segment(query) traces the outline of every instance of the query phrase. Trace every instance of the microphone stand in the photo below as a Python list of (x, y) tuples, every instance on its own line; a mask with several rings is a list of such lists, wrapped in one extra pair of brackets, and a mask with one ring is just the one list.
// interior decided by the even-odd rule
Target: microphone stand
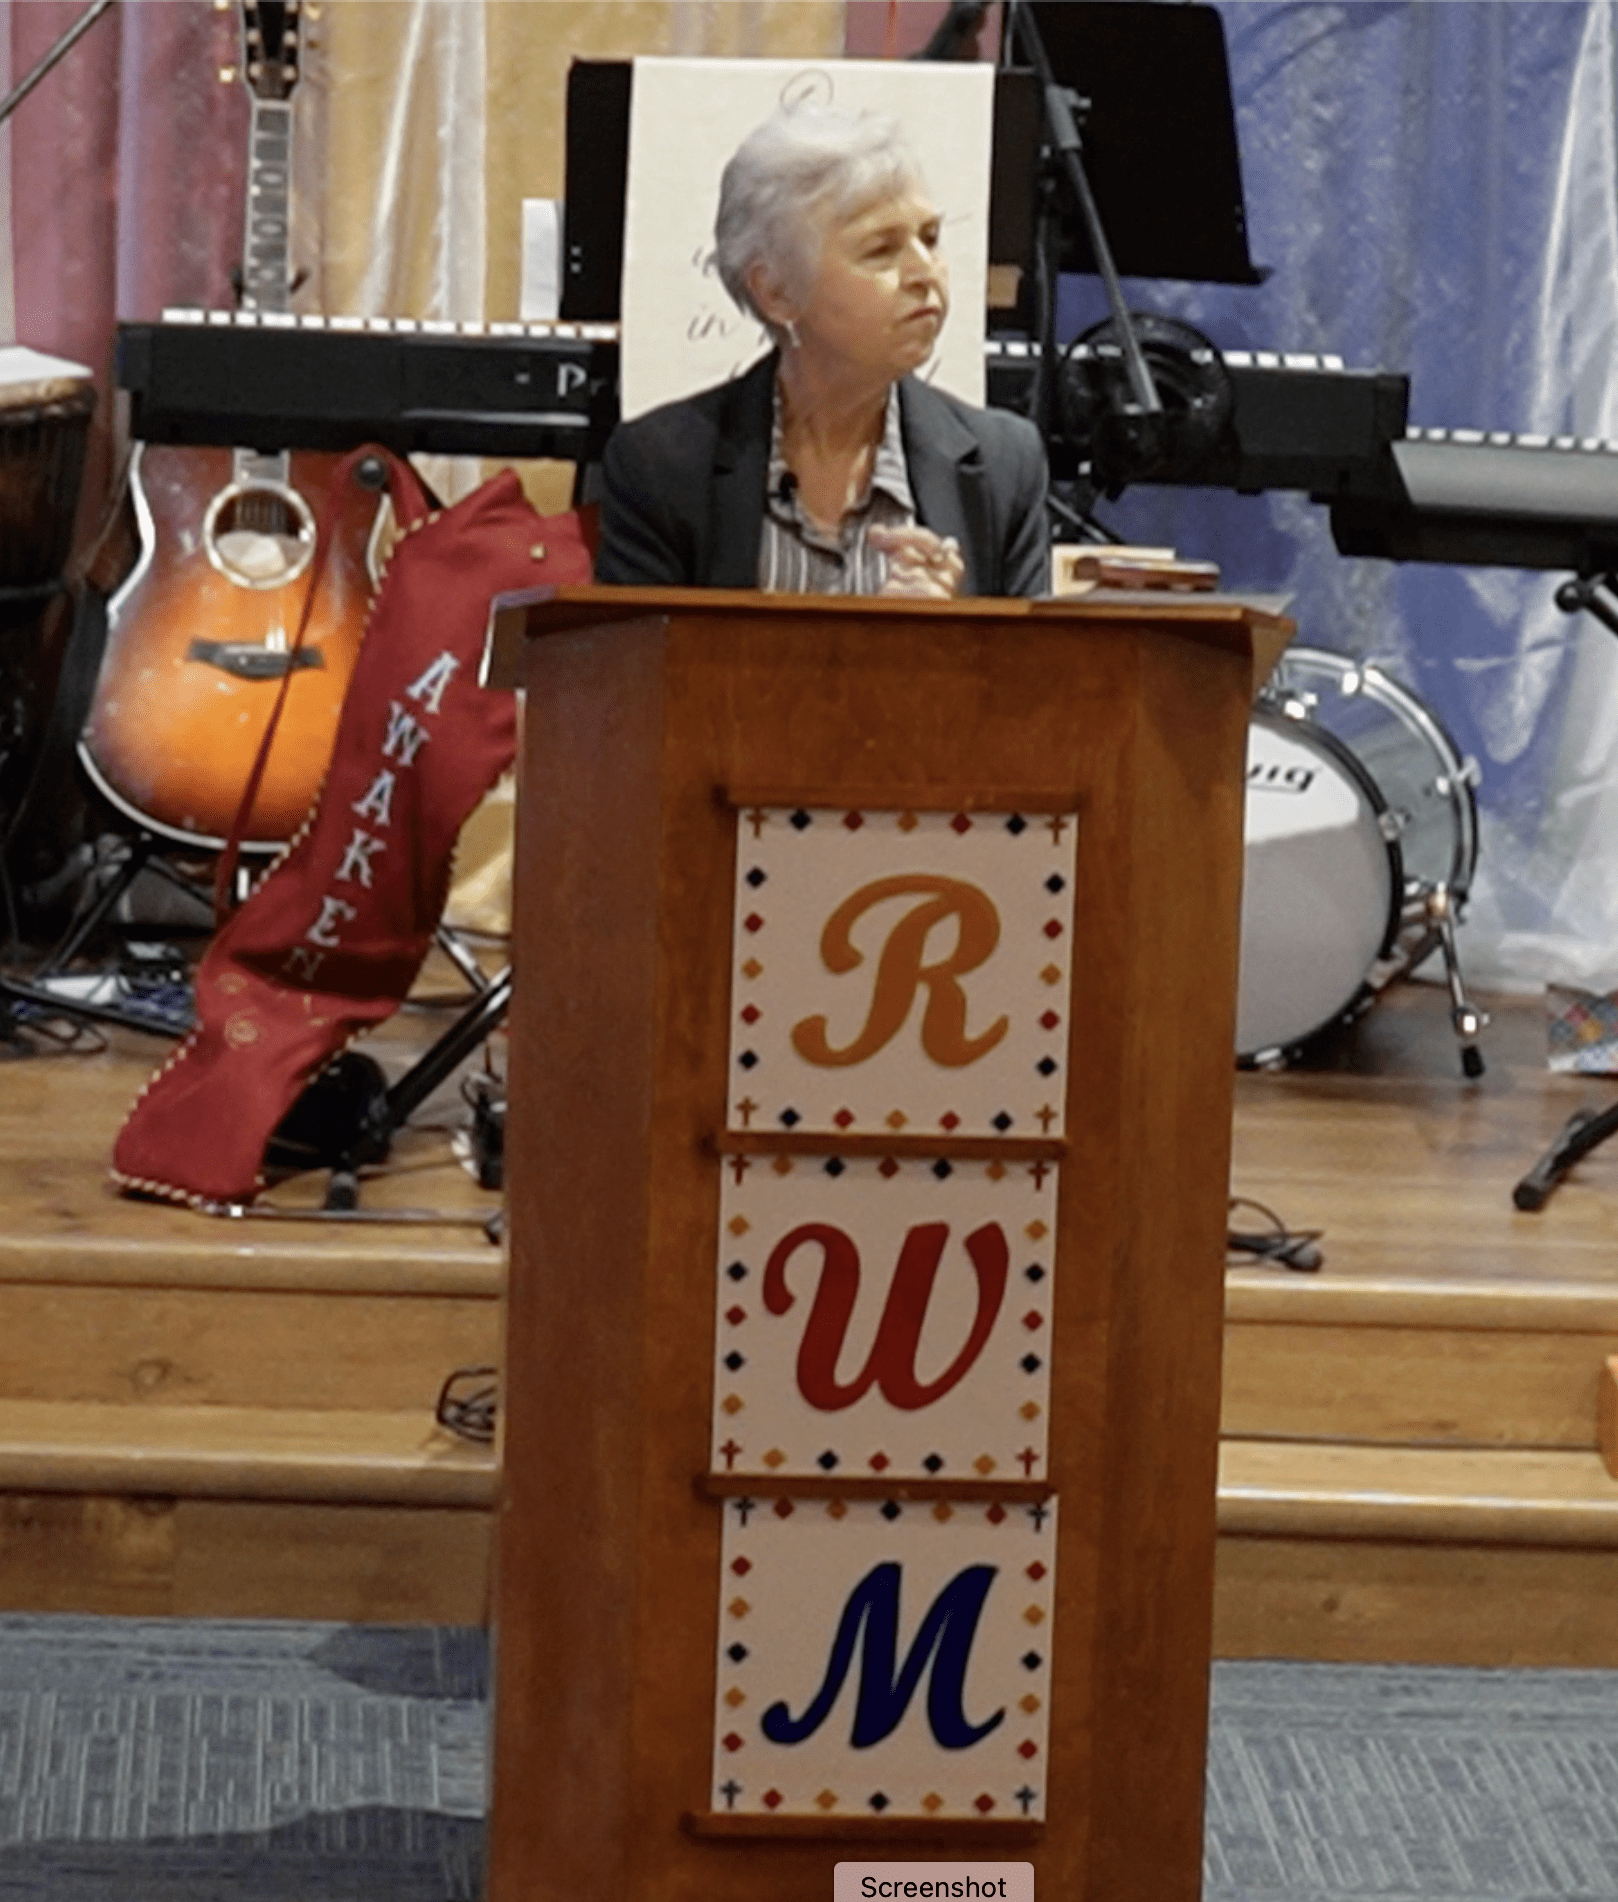
[[(1618, 1101), (1599, 1112), (1587, 1109), (1576, 1110), (1528, 1172), (1513, 1186), (1513, 1204), (1519, 1211), (1535, 1213), (1542, 1211), (1558, 1184), (1578, 1162), (1618, 1132)], [(1569, 614), (1588, 612), (1611, 632), (1618, 636), (1618, 575), (1605, 573), (1570, 578), (1559, 586), (1554, 597), (1558, 608)]]
[[(1009, 64), (1013, 46), (1019, 47), (1035, 73), (1043, 103), (1047, 143), (1085, 227), (1093, 258), (1104, 286), (1127, 377), (1131, 401), (1123, 413), (1135, 429), (1141, 447), (1159, 455), (1166, 433), (1166, 414), (1125, 301), (1111, 251), (1082, 161), (1082, 144), (1076, 112), (1086, 111), (1085, 102), (1056, 82), (1029, 0), (1005, 0), (1001, 58)], [(1048, 198), (1042, 208), (1038, 260), (1039, 347), (1035, 405), (1036, 421), (1049, 442), (1055, 413), (1055, 307), (1061, 222)], [(1227, 1245), (1304, 1273), (1321, 1266), (1321, 1252), (1313, 1246), (1317, 1232), (1293, 1233), (1277, 1222), (1275, 1235), (1263, 1238), (1255, 1250), (1251, 1237), (1227, 1231)]]
[(86, 11), (62, 36), (33, 69), (0, 103), (0, 124), (4, 123), (21, 103), (60, 61), (78, 40), (114, 4), (114, 0), (94, 0)]
[[(1125, 414), (1137, 420), (1141, 435), (1149, 440), (1162, 435), (1164, 408), (1125, 301), (1111, 251), (1083, 163), (1079, 117), (1088, 107), (1076, 94), (1056, 82), (1030, 0), (1005, 0), (1001, 59), (1008, 64), (1017, 48), (1034, 72), (1041, 96), (1047, 145), (1084, 226), (1096, 267), (1102, 280), (1123, 359), (1131, 400)], [(1039, 347), (1035, 401), (1036, 419), (1047, 441), (1054, 434), (1056, 374), (1055, 315), (1059, 222), (1048, 202), (1042, 211), (1039, 251)]]

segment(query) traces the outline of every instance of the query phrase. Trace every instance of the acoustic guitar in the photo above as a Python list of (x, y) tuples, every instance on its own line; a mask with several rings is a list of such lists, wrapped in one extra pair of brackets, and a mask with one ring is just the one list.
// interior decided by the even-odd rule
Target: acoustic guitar
[[(361, 642), (371, 583), (369, 555), (379, 496), (357, 473), (345, 495), (331, 494), (340, 456), (323, 452), (275, 453), (143, 444), (131, 464), (131, 492), (140, 534), (138, 561), (110, 602), (107, 646), (79, 752), (98, 789), (140, 825), (181, 842), (217, 848), (230, 832), (280, 687), (290, 667), (287, 700), (245, 832), (244, 845), (266, 849), (290, 839), (311, 806), (326, 770), (340, 712)], [(242, 303), (266, 322), (290, 322), (289, 218), (293, 90), (298, 76), (297, 5), (284, 2), (244, 6), (244, 71), (252, 96)], [(311, 582), (320, 524), (334, 524), (311, 620), (295, 659), (290, 652)]]

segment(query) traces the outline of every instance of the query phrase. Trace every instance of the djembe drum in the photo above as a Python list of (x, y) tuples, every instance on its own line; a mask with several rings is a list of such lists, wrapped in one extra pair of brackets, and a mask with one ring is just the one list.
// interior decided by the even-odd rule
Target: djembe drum
[(70, 551), (96, 394), (87, 370), (21, 347), (0, 348), (0, 838), (8, 832), (34, 769), (54, 694), (66, 625), (65, 570)]

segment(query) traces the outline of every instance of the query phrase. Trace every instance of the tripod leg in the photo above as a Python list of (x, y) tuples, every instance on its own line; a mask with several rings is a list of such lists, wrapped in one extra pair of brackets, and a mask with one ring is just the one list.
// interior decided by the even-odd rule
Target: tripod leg
[[(327, 1212), (347, 1213), (358, 1209), (360, 1192), (359, 1167), (386, 1154), (393, 1135), (429, 1095), (499, 1026), (508, 1009), (513, 988), (510, 967), (496, 977), (435, 1043), (374, 1104), (367, 1101), (351, 1147), (331, 1167), (322, 1207)], [(354, 1062), (352, 1052), (339, 1062)]]
[(387, 1092), (387, 1108), (390, 1128), (398, 1129), (427, 1097), (504, 1019), (512, 994), (512, 975), (509, 967), (490, 984), (480, 997)]
[(455, 966), (474, 994), (481, 996), (490, 988), (491, 981), (456, 932), (449, 927), (440, 924), (435, 933), (435, 941), (439, 949)]
[(156, 850), (156, 840), (151, 834), (142, 832), (131, 842), (121, 865), (79, 924), (36, 975), (50, 976), (65, 968), (132, 886)]
[(359, 1205), (359, 1183), (356, 1169), (350, 1164), (344, 1163), (332, 1168), (322, 1206), (324, 1211), (348, 1211), (357, 1209)]
[(1513, 1190), (1513, 1205), (1525, 1212), (1540, 1212), (1559, 1182), (1577, 1162), (1618, 1131), (1618, 1103), (1600, 1112), (1581, 1110), (1570, 1117), (1555, 1140)]

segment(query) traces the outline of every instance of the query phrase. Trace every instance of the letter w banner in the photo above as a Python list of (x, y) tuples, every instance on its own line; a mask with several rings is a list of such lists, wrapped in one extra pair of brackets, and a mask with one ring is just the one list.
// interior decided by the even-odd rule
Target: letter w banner
[(309, 1079), (354, 1038), (396, 1011), (424, 960), (446, 899), (455, 844), (462, 824), (515, 754), (515, 707), (512, 695), (479, 688), (477, 676), (491, 598), (523, 587), (589, 581), (591, 563), (576, 516), (540, 517), (508, 470), (450, 508), (433, 514), (413, 470), (383, 450), (367, 449), (387, 463), (400, 535), (377, 593), (336, 734), (331, 767), (310, 816), (286, 853), (216, 934), (197, 973), (195, 1030), (146, 1087), (114, 1144), (113, 1176), (124, 1189), (199, 1205), (249, 1200), (264, 1185), (263, 1157), (268, 1138)]

